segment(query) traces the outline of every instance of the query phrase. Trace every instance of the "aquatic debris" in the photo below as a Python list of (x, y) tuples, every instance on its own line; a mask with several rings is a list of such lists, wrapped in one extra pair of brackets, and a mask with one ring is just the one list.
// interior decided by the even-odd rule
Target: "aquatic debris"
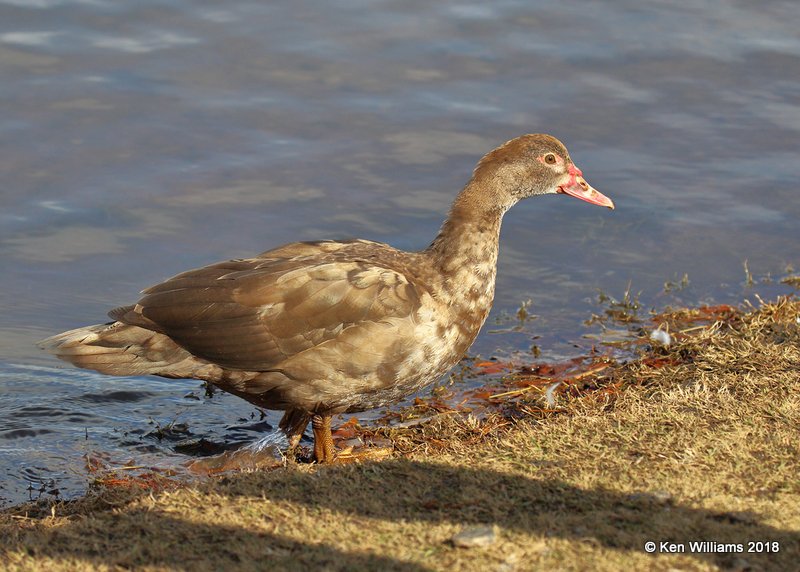
[(672, 341), (672, 339), (669, 332), (659, 327), (650, 334), (650, 340), (660, 345), (665, 347), (669, 347)]
[(332, 436), (336, 439), (341, 439), (343, 440), (352, 439), (359, 436), (361, 429), (357, 418), (352, 416), (349, 420), (342, 424), (332, 431)]
[(601, 290), (598, 290), (597, 304), (605, 307), (601, 316), (592, 312), (592, 316), (583, 323), (588, 326), (598, 323), (603, 327), (609, 322), (618, 324), (631, 325), (642, 322), (637, 312), (642, 308), (639, 299), (641, 292), (634, 294), (631, 293), (632, 282), (629, 282), (622, 298), (618, 300), (607, 294)]
[(564, 382), (559, 381), (554, 383), (548, 387), (545, 393), (545, 397), (548, 407), (553, 408), (555, 407), (555, 400), (553, 394), (556, 389)]
[(668, 308), (663, 312), (653, 315), (651, 319), (653, 323), (661, 324), (661, 329), (665, 328), (683, 334), (720, 322), (733, 327), (741, 321), (742, 312), (734, 307), (724, 304), (709, 306), (702, 306), (695, 308), (672, 309)]
[(475, 368), (479, 374), (483, 375), (490, 374), (505, 373), (514, 367), (512, 363), (490, 360), (488, 361), (482, 361), (474, 364), (473, 368)]
[(752, 273), (750, 271), (748, 265), (748, 261), (746, 258), (743, 263), (744, 270), (745, 274), (745, 285), (749, 287), (755, 284)]
[(428, 415), (430, 416), (418, 417), (412, 418), (406, 421), (399, 422), (390, 424), (390, 427), (394, 429), (403, 429), (417, 426), (421, 424), (426, 423), (430, 421), (436, 417), (436, 415)]
[[(520, 374), (508, 381), (517, 385), (524, 385), (521, 388), (489, 395), (488, 400), (506, 400), (511, 397), (517, 397), (536, 389), (542, 389), (544, 384), (555, 381), (563, 382), (566, 378), (573, 383), (596, 374), (609, 368), (612, 364), (604, 362), (597, 364), (587, 370), (582, 369), (583, 358), (570, 360), (564, 364), (559, 363), (557, 367), (549, 364), (541, 364), (533, 368), (524, 366)], [(564, 377), (562, 380), (554, 380), (555, 374)], [(573, 374), (567, 371), (575, 368), (580, 370)], [(548, 391), (557, 389), (550, 385)], [(552, 391), (549, 396), (552, 398)]]
[[(125, 474), (119, 473), (113, 470), (102, 475), (95, 477), (92, 482), (92, 486), (96, 487), (138, 490), (145, 490), (160, 491), (178, 488), (184, 484), (178, 479), (170, 478), (177, 476), (174, 472), (169, 470), (161, 471), (155, 468), (151, 468), (150, 470), (135, 474)], [(117, 470), (134, 470), (134, 467), (122, 467)]]
[(781, 283), (800, 289), (800, 276), (789, 276), (782, 279)]
[(516, 316), (520, 323), (524, 323), (526, 320), (536, 318), (528, 310), (532, 303), (532, 299), (528, 299), (525, 301), (521, 302), (521, 304), (517, 311)]
[(679, 280), (671, 281), (665, 281), (663, 290), (666, 294), (672, 291), (679, 291), (684, 289), (688, 287), (690, 283), (688, 273), (684, 273), (683, 277)]

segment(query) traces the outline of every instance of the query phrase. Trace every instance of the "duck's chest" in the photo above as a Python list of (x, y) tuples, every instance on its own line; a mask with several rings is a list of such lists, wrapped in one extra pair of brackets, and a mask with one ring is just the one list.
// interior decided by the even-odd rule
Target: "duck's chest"
[(490, 311), (494, 295), (495, 265), (490, 261), (484, 264), (465, 264), (426, 280), (427, 288), (420, 294), (418, 306), (410, 316), (394, 321), (390, 326), (393, 330), (393, 340), (362, 399), (359, 408), (370, 408), (396, 401), (439, 379), (463, 357), (477, 336)]
[(494, 291), (493, 272), (490, 280), (469, 288), (460, 288), (459, 294), (442, 290), (435, 296), (424, 296), (414, 318), (413, 348), (406, 357), (404, 371), (399, 376), (416, 385), (423, 385), (441, 376), (464, 356), (478, 334), (491, 308)]
[(457, 292), (440, 294), (437, 301), (440, 311), (430, 317), (431, 328), (435, 330), (435, 335), (432, 343), (439, 344), (444, 354), (451, 355), (456, 355), (456, 359), (460, 359), (475, 339), (484, 323), (491, 308), (494, 292), (494, 276), (492, 272), (491, 278), (483, 282), (476, 282), (471, 285), (463, 281)]
[(373, 378), (359, 397), (358, 404), (350, 407), (348, 411), (358, 411), (394, 403), (436, 381), (456, 364), (463, 357), (475, 338), (488, 313), (488, 310), (478, 310), (473, 314), (464, 314), (460, 320), (446, 320), (443, 313), (429, 313), (425, 310), (419, 313), (418, 320), (410, 332), (406, 331), (402, 342), (398, 343), (397, 350), (392, 359), (385, 360), (375, 373)]

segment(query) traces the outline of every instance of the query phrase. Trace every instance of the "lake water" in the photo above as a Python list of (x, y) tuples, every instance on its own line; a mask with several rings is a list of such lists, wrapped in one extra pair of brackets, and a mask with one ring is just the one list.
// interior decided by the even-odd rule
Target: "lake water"
[[(35, 348), (34, 341), (77, 326), (103, 322), (108, 309), (135, 301), (139, 290), (180, 271), (224, 259), (249, 255), (290, 241), (359, 236), (414, 250), (425, 247), (435, 234), (449, 204), (482, 154), (521, 133), (546, 131), (563, 139), (589, 182), (616, 202), (614, 213), (561, 195), (527, 201), (505, 216), (495, 308), (472, 353), (485, 356), (515, 353), (520, 360), (534, 342), (548, 360), (579, 354), (588, 346), (583, 321), (596, 311), (598, 289), (620, 298), (629, 283), (646, 307), (723, 301), (791, 291), (780, 284), (758, 282), (800, 267), (800, 14), (794, 1), (614, 2), (456, 1), (216, 2), (104, 0), (0, 0), (0, 171), (0, 504), (28, 499), (28, 487), (78, 494), (88, 483), (83, 455), (105, 455), (110, 463), (182, 463), (188, 458), (175, 443), (202, 437), (229, 445), (255, 438), (276, 422), (237, 398), (219, 394), (208, 399), (198, 381), (106, 377), (71, 368)], [(529, 299), (535, 316), (520, 332), (490, 333), (509, 329), (520, 303)], [(690, 286), (665, 294), (664, 283), (686, 275)], [(174, 422), (179, 431), (159, 440), (157, 430)], [(745, 285), (744, 260), (759, 284)]]

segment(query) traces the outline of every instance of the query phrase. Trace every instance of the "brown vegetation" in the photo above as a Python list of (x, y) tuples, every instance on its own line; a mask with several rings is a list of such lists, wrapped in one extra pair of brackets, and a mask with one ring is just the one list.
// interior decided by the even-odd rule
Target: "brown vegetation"
[[(629, 343), (627, 360), (600, 351), (564, 364), (533, 364), (522, 368), (487, 362), (475, 364), (473, 370), (506, 374), (455, 403), (440, 393), (399, 414), (403, 428), (361, 429), (350, 423), (338, 436), (388, 441), (395, 451), (387, 460), (325, 466), (291, 463), (279, 470), (230, 473), (198, 484), (178, 485), (170, 480), (128, 478), (125, 487), (111, 481), (78, 501), (19, 506), (0, 515), (1, 563), (5, 570), (237, 570), (624, 570), (792, 570), (800, 559), (800, 302), (790, 298), (747, 311), (725, 306), (675, 311), (655, 316), (649, 327), (671, 332), (670, 346), (653, 345), (646, 335)], [(452, 544), (453, 535), (473, 525), (496, 525), (497, 538), (486, 546), (463, 549)], [(690, 541), (742, 544), (744, 552), (690, 552)], [(646, 541), (684, 544), (684, 554), (645, 553)], [(750, 542), (767, 542), (772, 552), (747, 552)]]

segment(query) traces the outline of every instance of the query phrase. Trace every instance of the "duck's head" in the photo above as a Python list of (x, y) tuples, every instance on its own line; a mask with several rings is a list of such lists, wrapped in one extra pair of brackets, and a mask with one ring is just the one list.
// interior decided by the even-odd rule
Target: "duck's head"
[(521, 199), (536, 195), (551, 194), (566, 194), (596, 205), (614, 208), (612, 200), (605, 196), (588, 184), (579, 168), (573, 163), (565, 146), (555, 137), (545, 134), (529, 134), (512, 139), (484, 156), (478, 164), (473, 174), (473, 180), (494, 188), (496, 192), (504, 194), (511, 205)]

